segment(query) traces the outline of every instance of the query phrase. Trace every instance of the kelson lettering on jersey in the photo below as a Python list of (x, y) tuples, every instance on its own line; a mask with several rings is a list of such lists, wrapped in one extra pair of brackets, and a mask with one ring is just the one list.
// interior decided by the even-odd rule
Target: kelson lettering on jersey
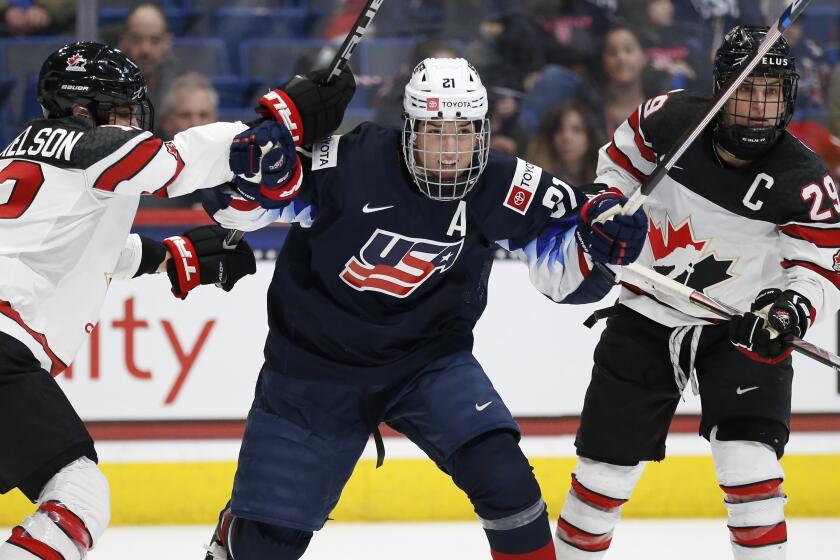
[(31, 125), (20, 134), (0, 153), (0, 157), (7, 158), (17, 157), (38, 156), (45, 158), (63, 159), (67, 162), (71, 161), (73, 149), (85, 133), (81, 131), (69, 131), (65, 129), (46, 127), (39, 129), (30, 139)]
[(351, 257), (340, 274), (341, 280), (358, 291), (374, 291), (400, 298), (406, 298), (438, 271), (443, 273), (452, 268), (459, 256), (463, 245), (463, 239), (452, 243), (443, 243), (431, 240), (409, 237), (383, 230), (377, 229), (363, 246), (358, 256)]

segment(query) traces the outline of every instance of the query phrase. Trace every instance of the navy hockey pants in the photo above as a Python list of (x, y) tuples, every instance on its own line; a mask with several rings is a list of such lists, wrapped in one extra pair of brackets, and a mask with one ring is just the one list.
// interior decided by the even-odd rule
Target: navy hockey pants
[[(231, 508), (234, 516), (293, 529), (312, 531), (321, 529), (337, 501), (368, 441), (371, 423), (363, 411), (371, 389), (282, 375), (264, 366), (258, 379), (255, 399), (248, 417), (234, 484)], [(404, 434), (440, 466), (460, 447), (480, 435), (495, 430), (507, 430), (519, 434), (518, 426), (481, 367), (470, 352), (459, 352), (434, 362), (383, 404), (380, 420)]]

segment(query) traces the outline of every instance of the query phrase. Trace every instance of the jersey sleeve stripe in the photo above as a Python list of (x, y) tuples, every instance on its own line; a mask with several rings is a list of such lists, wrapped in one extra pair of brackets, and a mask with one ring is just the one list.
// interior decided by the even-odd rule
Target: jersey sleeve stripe
[(817, 228), (794, 224), (790, 224), (779, 227), (780, 231), (788, 236), (810, 242), (819, 247), (824, 248), (840, 247), (840, 230), (833, 228)]
[(168, 153), (172, 155), (176, 160), (176, 168), (171, 178), (159, 189), (154, 192), (153, 195), (159, 198), (168, 198), (169, 196), (166, 188), (177, 179), (183, 169), (185, 164), (174, 142), (167, 142), (164, 144)]
[(9, 302), (0, 300), (0, 313), (12, 320), (28, 333), (42, 348), (52, 363), (50, 374), (54, 376), (57, 375), (68, 367), (50, 348), (45, 335), (37, 332), (27, 326), (18, 312), (14, 310)]
[(94, 188), (106, 191), (113, 192), (121, 182), (129, 180), (143, 170), (155, 156), (164, 142), (158, 138), (151, 139), (141, 142), (126, 155), (103, 172), (95, 182)]
[(811, 270), (824, 277), (830, 282), (840, 291), (840, 273), (829, 270), (811, 262), (798, 260), (784, 260), (780, 263), (783, 268), (788, 269), (797, 266)]
[(632, 113), (628, 120), (629, 123), (634, 133), (635, 143), (641, 155), (648, 161), (655, 164), (656, 162), (656, 154), (646, 143), (639, 125), (639, 113), (640, 109), (638, 109)]
[(613, 140), (607, 150), (607, 154), (614, 163), (629, 173), (637, 180), (641, 183), (649, 176), (636, 168), (631, 161), (616, 145)]

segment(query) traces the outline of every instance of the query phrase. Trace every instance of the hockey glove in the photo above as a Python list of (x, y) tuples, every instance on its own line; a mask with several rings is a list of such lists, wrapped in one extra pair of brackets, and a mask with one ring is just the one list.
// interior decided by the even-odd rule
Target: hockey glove
[(296, 196), (302, 181), (302, 166), (289, 130), (281, 122), (265, 121), (235, 136), (231, 144), (229, 162), (231, 170), (239, 177), (254, 184), (254, 188), (248, 190), (257, 191), (266, 199), (279, 201), (288, 200)]
[(298, 75), (278, 88), (266, 94), (258, 101), (257, 112), (266, 118), (285, 123), (290, 131), (297, 146), (305, 146), (327, 137), (337, 129), (343, 119), (345, 111), (355, 93), (356, 87), (355, 79), (351, 71), (347, 67), (329, 84), (325, 83), (328, 73), (326, 69), (316, 70), (304, 76)]
[(766, 363), (778, 363), (787, 358), (793, 349), (782, 340), (786, 335), (803, 336), (813, 318), (814, 312), (807, 298), (791, 290), (782, 291), (771, 287), (760, 292), (751, 306), (751, 311), (731, 319), (729, 330), (731, 342), (743, 353), (755, 361)]
[(647, 218), (641, 208), (628, 217), (618, 213), (602, 223), (597, 221), (598, 216), (606, 212), (615, 206), (626, 203), (627, 199), (616, 189), (610, 189), (589, 199), (580, 210), (577, 221), (577, 237), (580, 244), (593, 260), (604, 263), (620, 265), (626, 265), (636, 260), (641, 252), (647, 236)]
[(167, 273), (171, 283), (173, 295), (184, 300), (190, 291), (201, 284), (219, 284), (226, 291), (230, 291), (236, 282), (244, 276), (256, 272), (255, 258), (252, 250), (245, 240), (241, 240), (236, 247), (228, 248), (223, 245), (228, 231), (218, 226), (199, 226), (181, 235), (167, 238), (163, 242), (172, 257), (167, 266)]

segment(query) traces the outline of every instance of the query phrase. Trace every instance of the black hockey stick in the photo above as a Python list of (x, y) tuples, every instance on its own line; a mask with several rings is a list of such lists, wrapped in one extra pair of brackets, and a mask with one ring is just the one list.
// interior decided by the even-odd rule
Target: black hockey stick
[[(668, 301), (674, 302), (687, 300), (694, 305), (711, 312), (725, 319), (731, 319), (742, 312), (729, 305), (719, 301), (674, 280), (636, 263), (623, 267), (623, 277), (622, 282), (638, 288), (647, 294), (653, 296), (663, 304), (673, 307)], [(840, 372), (840, 356), (826, 350), (792, 335), (788, 335), (781, 339), (796, 351), (827, 366), (831, 367)]]
[(682, 135), (661, 159), (651, 174), (645, 179), (640, 188), (633, 193), (623, 208), (616, 206), (615, 210), (598, 217), (598, 222), (603, 222), (619, 212), (625, 215), (632, 215), (644, 202), (649, 195), (654, 190), (693, 142), (703, 131), (734, 92), (759, 63), (764, 56), (781, 36), (784, 31), (803, 13), (810, 0), (794, 0), (770, 29), (762, 42), (752, 55), (748, 63), (739, 74), (730, 78), (711, 100), (707, 109)]
[[(356, 20), (351, 30), (345, 38), (341, 46), (336, 53), (329, 66), (329, 73), (325, 81), (327, 85), (334, 80), (348, 64), (354, 53), (356, 48), (369, 28), (384, 0), (368, 0)], [(230, 249), (235, 248), (244, 235), (243, 231), (234, 229), (229, 232), (224, 242), (224, 249)]]

